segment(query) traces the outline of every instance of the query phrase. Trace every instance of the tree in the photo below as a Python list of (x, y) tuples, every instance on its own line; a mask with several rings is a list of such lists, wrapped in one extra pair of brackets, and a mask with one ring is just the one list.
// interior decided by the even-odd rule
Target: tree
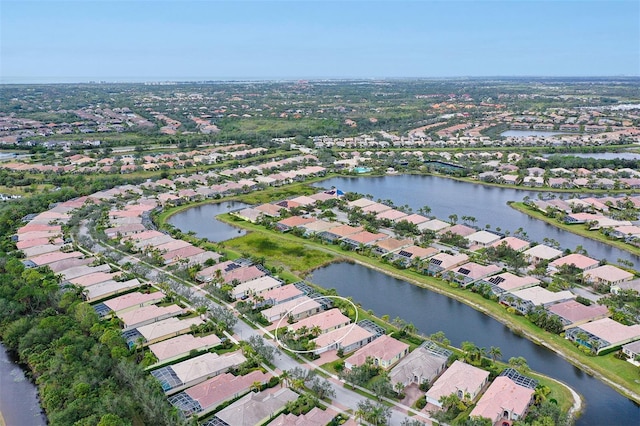
[(330, 382), (327, 380), (316, 376), (312, 379), (310, 383), (309, 388), (319, 399), (330, 398), (335, 398), (336, 394)]
[(494, 363), (497, 362), (495, 361), (502, 358), (502, 353), (500, 348), (499, 347), (491, 346), (488, 352), (489, 355)]
[(456, 224), (458, 220), (458, 218), (457, 214), (452, 214), (447, 217), (450, 219), (451, 224)]
[(521, 357), (511, 357), (508, 362), (510, 366), (518, 371), (522, 374), (525, 374), (530, 371), (530, 369), (525, 358), (520, 356)]
[(391, 408), (380, 403), (374, 403), (368, 399), (360, 401), (357, 405), (357, 409), (355, 415), (357, 419), (361, 419), (374, 425), (386, 425), (391, 417)]

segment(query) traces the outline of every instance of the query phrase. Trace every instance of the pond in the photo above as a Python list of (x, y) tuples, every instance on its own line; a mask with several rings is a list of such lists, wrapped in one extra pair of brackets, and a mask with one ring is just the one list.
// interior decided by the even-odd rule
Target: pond
[(208, 204), (192, 207), (182, 211), (170, 217), (167, 222), (179, 229), (182, 233), (194, 232), (198, 237), (207, 239), (213, 242), (221, 242), (247, 234), (246, 231), (222, 222), (216, 219), (217, 215), (234, 211), (249, 207), (249, 205), (244, 203), (232, 201), (212, 204)]
[(503, 361), (511, 357), (524, 356), (532, 369), (567, 383), (584, 397), (586, 405), (576, 425), (625, 425), (638, 424), (640, 417), (640, 407), (614, 390), (570, 364), (554, 352), (515, 334), (507, 327), (498, 321), (458, 301), (357, 264), (335, 263), (315, 271), (306, 279), (326, 289), (335, 288), (340, 296), (351, 297), (366, 310), (372, 309), (378, 317), (388, 314), (391, 319), (398, 317), (413, 324), (423, 334), (428, 335), (442, 330), (455, 347), (460, 347), (463, 341), (470, 341), (480, 347), (488, 348), (495, 346), (501, 348)]
[(507, 201), (521, 201), (527, 196), (536, 200), (540, 192), (475, 184), (436, 176), (405, 175), (347, 178), (333, 178), (320, 182), (315, 186), (327, 188), (336, 187), (345, 192), (350, 191), (362, 194), (371, 194), (374, 199), (390, 200), (397, 206), (408, 205), (415, 211), (427, 204), (431, 209), (431, 214), (442, 220), (449, 221), (449, 216), (455, 214), (461, 222), (462, 216), (472, 216), (476, 218), (476, 225), (484, 229), (488, 223), (492, 229), (508, 230), (512, 233), (519, 228), (523, 229), (530, 240), (542, 243), (545, 237), (558, 241), (563, 249), (574, 249), (580, 245), (587, 251), (588, 255), (614, 263), (619, 259), (629, 260), (636, 268), (640, 268), (640, 258), (620, 249), (564, 231), (542, 221), (534, 219), (507, 206)]
[(13, 360), (9, 356), (4, 346), (0, 343), (0, 410), (7, 426), (16, 425), (35, 426), (46, 425), (47, 421), (41, 409), (36, 386), (27, 378), (22, 368)]

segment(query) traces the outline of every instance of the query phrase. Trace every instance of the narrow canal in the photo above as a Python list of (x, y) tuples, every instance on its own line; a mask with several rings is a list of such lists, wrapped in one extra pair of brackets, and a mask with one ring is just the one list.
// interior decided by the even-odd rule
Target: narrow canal
[(36, 386), (26, 377), (22, 368), (11, 359), (4, 346), (0, 343), (0, 410), (7, 426), (39, 426), (47, 424), (46, 419), (40, 408), (37, 390)]
[(521, 201), (527, 196), (536, 200), (540, 192), (473, 184), (435, 176), (403, 175), (395, 176), (348, 178), (333, 178), (317, 183), (318, 187), (328, 188), (335, 187), (341, 190), (373, 195), (374, 199), (391, 200), (397, 206), (409, 205), (415, 212), (420, 208), (426, 205), (431, 208), (431, 215), (448, 222), (450, 215), (455, 214), (461, 220), (462, 216), (472, 216), (476, 218), (476, 224), (484, 229), (488, 223), (493, 230), (499, 227), (503, 231), (508, 230), (512, 233), (520, 227), (524, 230), (530, 240), (542, 243), (545, 237), (558, 241), (563, 249), (574, 249), (580, 245), (586, 250), (589, 256), (615, 263), (620, 259), (631, 261), (636, 269), (640, 269), (640, 258), (623, 250), (561, 230), (549, 224), (532, 218), (507, 206), (507, 201)]
[(336, 263), (315, 271), (306, 279), (324, 288), (335, 288), (340, 296), (351, 297), (366, 310), (372, 309), (377, 316), (389, 315), (391, 319), (398, 317), (415, 325), (419, 332), (428, 335), (442, 330), (455, 347), (460, 347), (462, 341), (470, 341), (480, 347), (489, 348), (494, 345), (501, 348), (504, 360), (519, 356), (525, 357), (532, 369), (567, 383), (583, 396), (586, 403), (582, 416), (576, 423), (581, 426), (624, 425), (637, 425), (640, 421), (640, 406), (572, 365), (554, 352), (515, 334), (505, 325), (458, 301), (357, 264)]

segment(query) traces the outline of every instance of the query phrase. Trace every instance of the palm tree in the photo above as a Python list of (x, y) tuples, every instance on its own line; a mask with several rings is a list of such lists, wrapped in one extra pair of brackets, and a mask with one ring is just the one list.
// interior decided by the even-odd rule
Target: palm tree
[(491, 346), (488, 352), (494, 363), (495, 363), (497, 359), (501, 359), (502, 357), (502, 353), (500, 348), (499, 347)]
[(285, 370), (280, 374), (281, 386), (287, 386), (287, 388), (290, 384), (291, 375), (290, 374), (288, 370)]

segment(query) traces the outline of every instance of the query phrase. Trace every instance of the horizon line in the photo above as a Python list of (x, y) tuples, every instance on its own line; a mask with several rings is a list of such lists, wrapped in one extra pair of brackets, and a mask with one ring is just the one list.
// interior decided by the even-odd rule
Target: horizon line
[(77, 77), (77, 80), (67, 81), (62, 80), (43, 82), (37, 80), (48, 79), (47, 77), (38, 78), (31, 80), (13, 82), (5, 80), (21, 79), (23, 77), (0, 77), (0, 85), (56, 85), (93, 84), (97, 85), (108, 84), (143, 84), (154, 83), (175, 84), (221, 82), (283, 82), (312, 81), (382, 81), (405, 80), (449, 80), (472, 79), (507, 79), (530, 78), (540, 79), (544, 78), (563, 79), (640, 79), (640, 75), (632, 75), (620, 74), (618, 75), (470, 75), (448, 76), (416, 76), (362, 77), (220, 77), (198, 78), (194, 77), (184, 78), (165, 78), (155, 77), (141, 78), (133, 77), (109, 79), (101, 78)]

